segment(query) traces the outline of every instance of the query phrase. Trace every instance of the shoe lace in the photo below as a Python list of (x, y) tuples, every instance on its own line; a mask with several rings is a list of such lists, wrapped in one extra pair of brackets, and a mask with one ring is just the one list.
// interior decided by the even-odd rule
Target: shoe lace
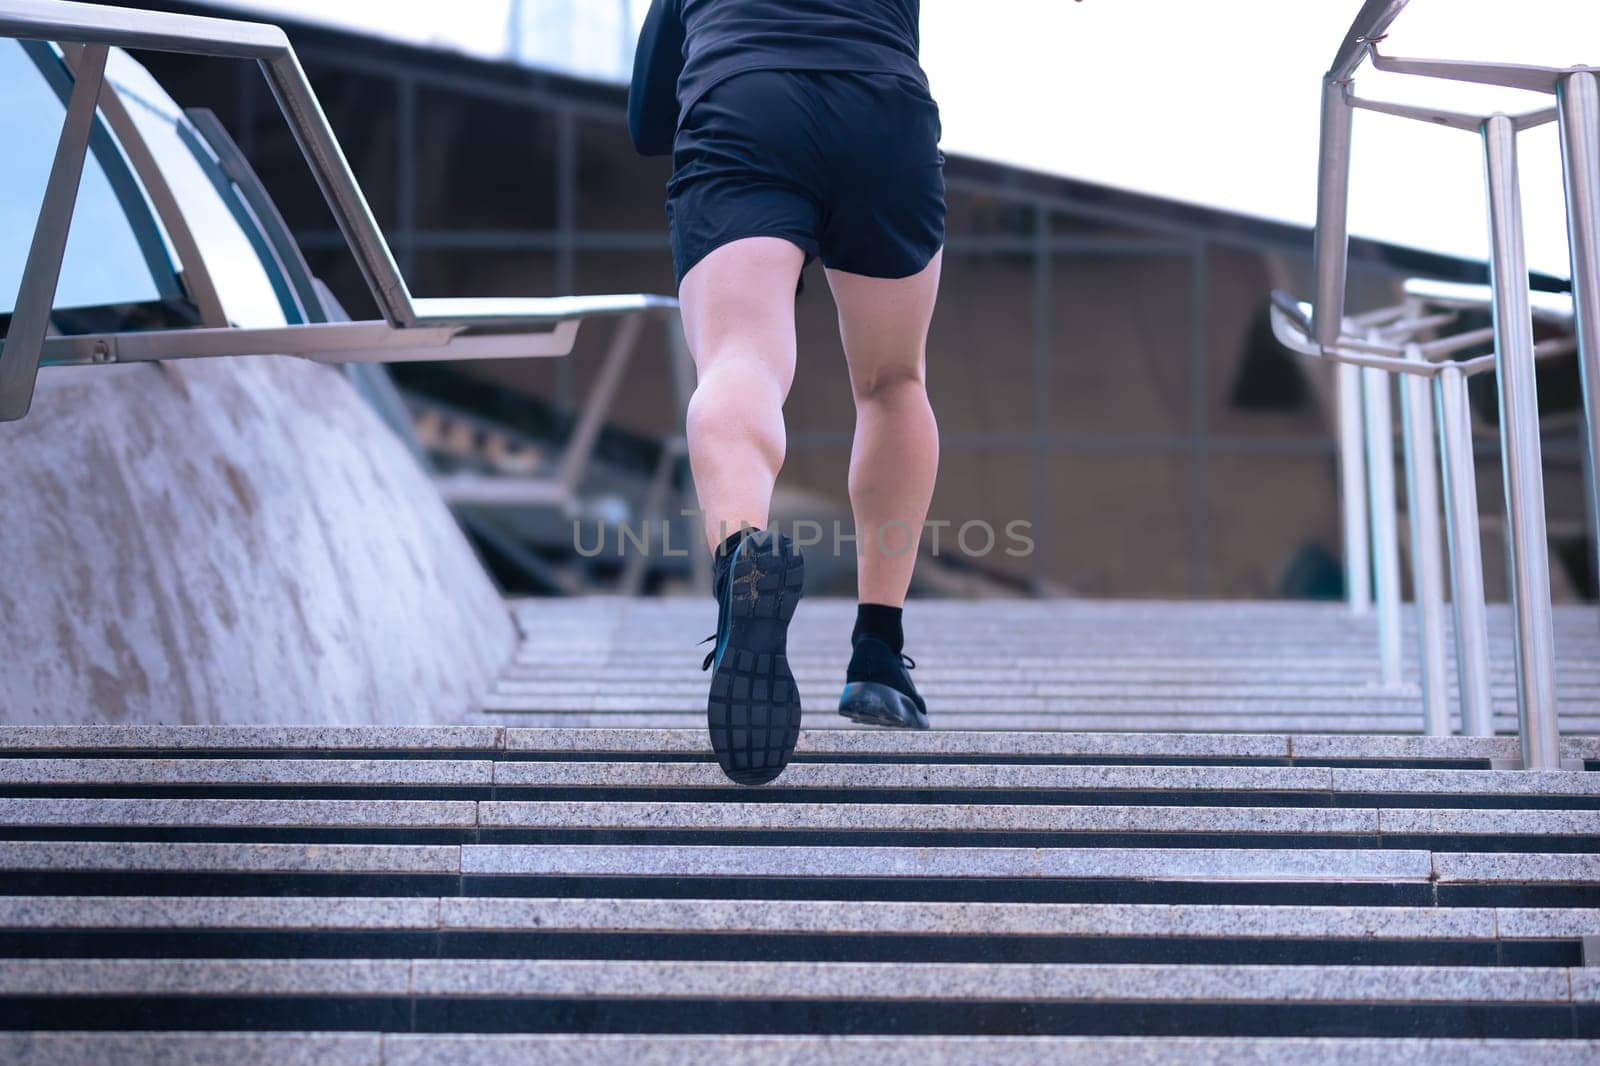
[(915, 669), (916, 665), (915, 660), (909, 655), (902, 652), (899, 655), (900, 660), (907, 669)]

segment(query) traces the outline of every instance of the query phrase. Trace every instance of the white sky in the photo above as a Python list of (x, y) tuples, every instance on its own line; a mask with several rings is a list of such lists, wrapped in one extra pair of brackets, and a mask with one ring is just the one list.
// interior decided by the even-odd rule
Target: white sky
[[(1360, 3), (1353, 0), (922, 0), (922, 58), (941, 108), (946, 152), (992, 159), (1086, 181), (1300, 225), (1314, 220), (1319, 82)], [(1481, 151), (1474, 135), (1368, 113), (1356, 114), (1351, 223), (1354, 234), (1470, 258), (1486, 256)], [(1584, 0), (1414, 0), (1391, 29), (1388, 54), (1552, 65), (1600, 64), (1600, 2)], [(486, 56), (505, 56), (510, 0), (338, 0), (213, 0), (257, 13), (361, 26), (385, 35)], [(1553, 125), (1521, 134), (1524, 211), (1531, 268), (1562, 276), (1568, 271), (1557, 141)], [(590, 35), (547, 45), (565, 67), (593, 75), (620, 61), (622, 20), (642, 18), (644, 0), (525, 0), (526, 21), (542, 32), (575, 10), (596, 22)], [(1365, 72), (1356, 81), (1362, 95), (1469, 111), (1523, 111), (1548, 106), (1550, 97)], [(542, 39), (524, 47), (536, 61), (545, 53)]]

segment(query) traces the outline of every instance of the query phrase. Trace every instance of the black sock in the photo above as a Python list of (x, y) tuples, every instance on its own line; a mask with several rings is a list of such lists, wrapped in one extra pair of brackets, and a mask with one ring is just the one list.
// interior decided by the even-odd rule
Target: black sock
[(860, 636), (872, 636), (884, 641), (896, 653), (903, 650), (902, 608), (870, 603), (861, 603), (858, 607), (857, 617), (851, 636), (852, 646)]

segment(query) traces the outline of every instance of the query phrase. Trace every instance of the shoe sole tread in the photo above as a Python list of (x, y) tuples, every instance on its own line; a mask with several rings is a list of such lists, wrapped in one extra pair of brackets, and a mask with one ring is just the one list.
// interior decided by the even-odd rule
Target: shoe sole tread
[(763, 784), (776, 778), (787, 764), (798, 740), (801, 717), (800, 695), (786, 656), (787, 629), (803, 592), (804, 559), (786, 536), (776, 536), (769, 540), (748, 539), (740, 545), (729, 573), (729, 633), (722, 657), (714, 666), (708, 701), (708, 728), (714, 752), (725, 774), (740, 784)]

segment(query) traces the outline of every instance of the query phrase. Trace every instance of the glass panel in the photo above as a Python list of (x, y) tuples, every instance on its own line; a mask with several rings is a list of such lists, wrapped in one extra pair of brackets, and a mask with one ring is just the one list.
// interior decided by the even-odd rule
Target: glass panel
[(141, 137), (154, 157), (189, 226), (229, 321), (237, 326), (260, 328), (284, 325), (287, 318), (272, 279), (255, 246), (238, 223), (233, 206), (223, 200), (216, 183), (216, 164), (208, 155), (204, 164), (179, 134), (179, 124), (185, 122), (178, 107), (154, 79), (138, 62), (121, 51), (113, 51), (108, 66), (108, 83), (117, 91)]
[[(65, 104), (19, 42), (0, 39), (0, 93), (7, 103), (0, 111), (0, 141), (7, 149), (0, 171), (0, 299), (0, 315), (12, 312), (65, 114)], [(86, 159), (54, 304), (58, 308), (80, 308), (156, 302), (178, 290), (168, 262), (162, 264), (162, 278), (153, 275), (149, 252), (154, 234), (137, 232), (96, 151)]]

